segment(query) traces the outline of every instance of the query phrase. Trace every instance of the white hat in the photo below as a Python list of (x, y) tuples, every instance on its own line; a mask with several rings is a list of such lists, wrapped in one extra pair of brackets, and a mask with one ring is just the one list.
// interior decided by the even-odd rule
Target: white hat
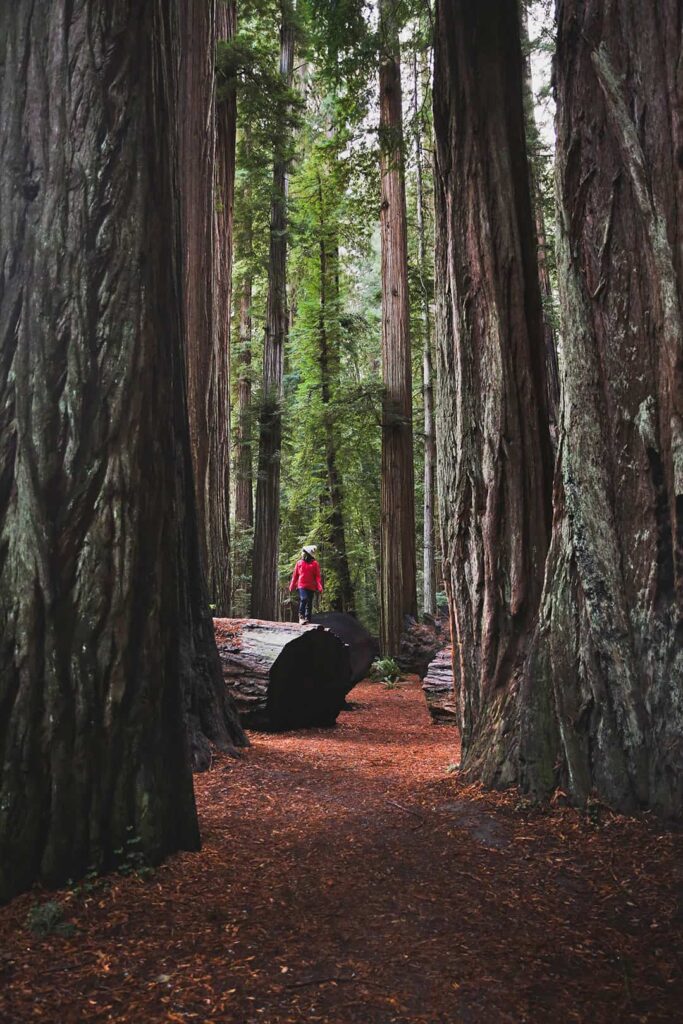
[(317, 545), (307, 545), (302, 548), (303, 553), (313, 555), (317, 549)]

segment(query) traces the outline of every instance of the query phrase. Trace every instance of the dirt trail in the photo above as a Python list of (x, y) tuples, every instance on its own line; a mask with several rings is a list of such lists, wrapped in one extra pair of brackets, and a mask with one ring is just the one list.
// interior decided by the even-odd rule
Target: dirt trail
[[(117, 876), (88, 891), (25, 895), (0, 911), (0, 1021), (5, 1022), (216, 1022), (246, 1024), (316, 1021), (343, 1024), (458, 1024), (518, 1021), (671, 1021), (682, 1019), (683, 839), (649, 821), (631, 821), (595, 811), (589, 819), (566, 807), (544, 814), (518, 805), (514, 796), (490, 796), (462, 787), (446, 769), (457, 760), (454, 731), (430, 725), (417, 682), (391, 690), (365, 683), (351, 693), (358, 709), (341, 714), (337, 729), (253, 737), (253, 746), (239, 764), (223, 759), (196, 782), (205, 849), (173, 858), (149, 879)], [(61, 902), (75, 935), (36, 937), (23, 926), (31, 906), (50, 897)]]

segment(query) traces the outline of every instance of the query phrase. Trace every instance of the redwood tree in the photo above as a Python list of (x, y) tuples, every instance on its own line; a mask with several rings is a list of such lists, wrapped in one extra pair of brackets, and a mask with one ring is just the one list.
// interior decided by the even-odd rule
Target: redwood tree
[(438, 389), (437, 410), (438, 477), (445, 580), (452, 616), (466, 764), (498, 765), (499, 750), (537, 617), (550, 529), (551, 458), (545, 401), (544, 342), (524, 128), (521, 52), (517, 0), (454, 0), (438, 4), (435, 43), (434, 119), (436, 139)]
[(343, 505), (343, 480), (340, 466), (334, 398), (339, 386), (340, 362), (339, 319), (340, 296), (339, 291), (339, 252), (338, 229), (334, 209), (328, 211), (324, 187), (323, 168), (318, 168), (317, 174), (318, 196), (319, 313), (317, 334), (323, 420), (327, 490), (326, 501), (329, 510), (327, 518), (327, 540), (329, 544), (326, 562), (327, 570), (332, 572), (335, 583), (335, 591), (329, 605), (333, 611), (352, 612), (355, 606), (347, 549)]
[[(244, 268), (238, 283), (239, 295), (238, 310), (237, 403), (236, 449), (235, 462), (235, 527), (238, 538), (248, 537), (253, 527), (253, 483), (252, 460), (252, 382), (251, 375), (252, 353), (252, 312), (254, 268), (253, 239), (253, 219), (251, 205), (254, 200), (251, 187), (250, 173), (247, 169), (243, 186), (242, 205), (243, 228), (242, 239), (243, 251), (241, 255)], [(251, 158), (250, 127), (246, 124), (243, 130), (242, 150), (247, 168)], [(242, 571), (248, 568), (249, 560), (245, 552), (240, 551)]]
[(417, 49), (413, 54), (413, 90), (416, 190), (416, 223), (418, 258), (418, 268), (420, 283), (420, 317), (422, 325), (422, 383), (424, 440), (423, 503), (423, 595), (422, 606), (424, 614), (434, 616), (437, 612), (436, 593), (435, 526), (436, 440), (434, 426), (434, 389), (432, 363), (432, 336), (430, 306), (429, 274), (427, 256), (427, 233), (425, 223), (425, 200), (423, 180), (423, 164), (424, 156), (422, 116), (420, 112)]
[(379, 0), (381, 46), (379, 86), (380, 92), (381, 195), (382, 361), (384, 392), (382, 416), (381, 529), (380, 644), (383, 654), (396, 655), (399, 651), (404, 615), (417, 616), (411, 362), (406, 209), (403, 146), (402, 103), (398, 5), (397, 0)]
[[(675, 0), (655, 5), (602, 4), (601, 0), (565, 0), (558, 7), (557, 89), (559, 237), (558, 265), (562, 321), (560, 351), (561, 414), (553, 500), (553, 523), (541, 601), (539, 557), (546, 535), (538, 496), (547, 492), (538, 454), (516, 476), (493, 504), (476, 494), (472, 483), (510, 473), (524, 446), (506, 423), (493, 460), (486, 451), (469, 460), (468, 449), (481, 433), (491, 437), (492, 412), (479, 409), (481, 367), (496, 371), (489, 392), (507, 393), (518, 372), (480, 344), (473, 346), (482, 295), (510, 295), (515, 269), (498, 261), (505, 249), (500, 214), (483, 234), (482, 202), (454, 172), (487, 134), (461, 102), (468, 77), (488, 87), (505, 65), (516, 22), (510, 9), (506, 31), (492, 34), (493, 10), (475, 38), (465, 32), (468, 4), (442, 4), (438, 16), (435, 105), (442, 227), (439, 238), (439, 308), (443, 419), (458, 456), (450, 462), (444, 437), (442, 487), (465, 731), (464, 765), (490, 782), (516, 780), (543, 797), (558, 785), (580, 802), (593, 794), (624, 811), (646, 806), (677, 816), (683, 808), (682, 622), (683, 618), (683, 380), (682, 269), (680, 235), (682, 139), (674, 98), (680, 94), (681, 5)], [(491, 573), (491, 549), (481, 542), (479, 557), (466, 559), (472, 536), (485, 538), (494, 510), (512, 511), (515, 492), (540, 511), (498, 537), (496, 576)], [(521, 148), (512, 135), (492, 150), (489, 169), (478, 181), (497, 174), (502, 195), (515, 197), (518, 174), (500, 170)], [(468, 217), (470, 238), (480, 237), (486, 276), (471, 251), (464, 272), (448, 226)], [(502, 94), (488, 97), (488, 124), (517, 104), (517, 71)], [(520, 592), (524, 598), (485, 643), (491, 612)], [(514, 419), (528, 426), (533, 392), (525, 386), (526, 415)], [(488, 65), (477, 67), (485, 39), (492, 40)], [(473, 604), (487, 578), (499, 586)], [(502, 654), (516, 636), (515, 658), (500, 659)], [(478, 633), (472, 607), (478, 610), (485, 629)], [(518, 535), (522, 560), (510, 558)]]
[(558, 264), (563, 337), (559, 354), (562, 400), (553, 530), (540, 625), (522, 696), (521, 772), (526, 785), (544, 795), (558, 782), (580, 801), (593, 792), (623, 810), (648, 806), (670, 815), (683, 811), (683, 353), (681, 214), (683, 210), (683, 126), (680, 117), (682, 12), (678, 0), (636, 5), (567, 0), (558, 7), (557, 95), (559, 234)]
[[(230, 341), (233, 251), (233, 214), (236, 150), (236, 124), (237, 116), (235, 82), (230, 82), (217, 89), (215, 97), (214, 235), (213, 338), (209, 379), (206, 399), (209, 412), (208, 435), (208, 466), (207, 571), (209, 590), (217, 615), (229, 615), (231, 608), (231, 578), (229, 513), (230, 471)], [(216, 36), (218, 41), (230, 42), (234, 38), (236, 25), (236, 0), (218, 0), (216, 11)]]
[(4, 638), (0, 655), (0, 900), (39, 880), (52, 885), (112, 862), (131, 838), (150, 861), (178, 848), (197, 848), (198, 836), (182, 707), (197, 721), (207, 693), (214, 712), (220, 675), (199, 561), (186, 409), (181, 318), (175, 155), (178, 37), (176, 5), (143, 0), (134, 7), (119, 0), (42, 4), (19, 0), (0, 7), (0, 159), (5, 171), (0, 179), (0, 607)]
[(287, 90), (292, 80), (295, 34), (292, 0), (281, 0), (280, 77), (285, 88), (278, 136), (275, 140), (268, 276), (268, 293), (264, 342), (263, 382), (259, 423), (259, 450), (256, 495), (251, 606), (252, 616), (276, 621), (279, 611), (278, 567), (280, 522), (280, 467), (282, 436), (282, 388), (284, 361), (284, 350), (288, 329), (286, 281), (287, 246), (287, 178), (289, 139)]
[[(223, 306), (228, 299), (231, 268), (230, 217), (234, 168), (235, 97), (226, 96), (215, 110), (215, 54), (217, 37), (216, 0), (180, 0), (181, 59), (180, 74), (179, 148), (184, 300), (183, 305), (190, 433), (202, 554), (212, 600), (218, 611), (228, 612), (230, 586), (229, 535), (229, 310)], [(219, 3), (222, 37), (234, 31), (232, 6)]]

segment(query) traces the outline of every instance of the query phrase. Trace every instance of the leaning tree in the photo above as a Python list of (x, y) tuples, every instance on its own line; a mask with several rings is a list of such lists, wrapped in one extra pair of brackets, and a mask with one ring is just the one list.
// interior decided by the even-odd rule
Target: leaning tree
[(0, 619), (0, 900), (39, 880), (51, 884), (112, 863), (133, 836), (150, 861), (198, 843), (184, 710), (196, 750), (206, 750), (206, 733), (224, 745), (243, 739), (225, 701), (200, 564), (187, 421), (181, 320), (175, 132), (177, 103), (178, 4), (146, 0), (132, 6), (119, 0), (40, 4), (18, 0), (0, 7), (0, 160)]
[[(681, 814), (683, 792), (683, 582), (683, 330), (681, 316), (681, 126), (674, 100), (680, 93), (680, 4), (675, 0), (649, 5), (566, 0), (558, 5), (557, 83), (559, 262), (562, 333), (560, 349), (561, 409), (551, 537), (545, 568), (547, 465), (541, 382), (523, 387), (518, 414), (500, 419), (490, 407), (492, 393), (507, 393), (520, 371), (506, 362), (507, 348), (490, 346), (500, 328), (480, 336), (482, 301), (509, 297), (526, 249), (520, 245), (515, 263), (505, 262), (505, 220), (486, 218), (477, 190), (507, 162), (519, 161), (522, 144), (515, 133), (489, 150), (487, 167), (469, 163), (499, 119), (520, 103), (516, 0), (501, 5), (487, 0), (474, 11), (464, 2), (439, 5), (435, 98), (440, 216), (439, 334), (442, 384), (441, 478), (445, 534), (465, 731), (464, 766), (490, 782), (517, 781), (541, 796), (559, 784), (578, 801), (594, 793), (622, 810), (649, 806), (667, 814)], [(464, 103), (471, 80), (487, 90), (508, 67), (508, 87), (489, 99), (489, 125), (482, 125)], [(539, 452), (522, 462), (519, 431), (538, 421)], [(505, 170), (498, 185), (509, 207), (516, 205), (516, 176)], [(514, 300), (536, 319), (536, 286)], [(467, 189), (466, 167), (480, 166), (473, 189)], [(510, 537), (496, 525), (502, 517), (513, 520)], [(497, 546), (480, 542), (493, 524)], [(462, 243), (477, 247), (464, 262)], [(462, 219), (470, 230), (453, 233)], [(493, 26), (506, 16), (506, 32)], [(450, 444), (459, 456), (449, 461)]]

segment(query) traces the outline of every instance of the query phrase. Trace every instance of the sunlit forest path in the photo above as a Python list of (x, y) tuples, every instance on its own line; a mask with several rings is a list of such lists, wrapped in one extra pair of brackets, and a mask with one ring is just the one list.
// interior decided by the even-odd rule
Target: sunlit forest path
[[(195, 781), (205, 848), (199, 854), (181, 854), (144, 879), (135, 873), (51, 896), (27, 894), (0, 911), (0, 1020), (68, 1022), (328, 1022), (374, 1024), (422, 1024), (506, 1021), (672, 1021), (680, 1008), (682, 836), (658, 833), (656, 824), (594, 813), (587, 818), (566, 807), (542, 812), (517, 804), (518, 797), (488, 795), (461, 786), (454, 771), (456, 732), (430, 724), (418, 681), (390, 688), (366, 682), (352, 692), (355, 709), (342, 714), (336, 729), (257, 737), (241, 762), (222, 760)], [(59, 903), (74, 934), (37, 936), (26, 928), (27, 914), (46, 899)]]

